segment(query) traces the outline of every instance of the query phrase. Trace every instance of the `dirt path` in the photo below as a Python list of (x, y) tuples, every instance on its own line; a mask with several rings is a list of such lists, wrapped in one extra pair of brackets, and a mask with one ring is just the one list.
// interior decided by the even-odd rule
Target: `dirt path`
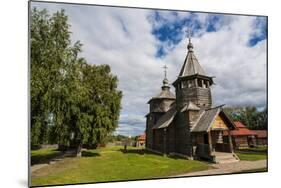
[[(195, 176), (206, 175), (225, 174), (237, 172), (240, 172), (246, 170), (256, 169), (263, 168), (267, 166), (267, 161), (265, 160), (259, 160), (257, 161), (242, 161), (231, 163), (219, 164), (215, 164), (209, 165), (213, 168), (211, 169), (210, 169), (202, 171), (194, 172), (178, 175), (176, 175), (176, 177), (187, 176)], [(175, 177), (174, 175), (173, 177)]]

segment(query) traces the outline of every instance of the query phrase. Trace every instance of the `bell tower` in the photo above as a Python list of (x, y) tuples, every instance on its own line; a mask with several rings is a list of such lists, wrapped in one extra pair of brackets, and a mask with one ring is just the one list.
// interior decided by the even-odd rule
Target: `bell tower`
[(176, 102), (178, 109), (181, 109), (190, 102), (192, 102), (202, 109), (206, 109), (212, 107), (212, 99), (210, 86), (214, 83), (212, 77), (206, 75), (205, 71), (202, 68), (194, 54), (193, 44), (191, 42), (190, 31), (189, 33), (189, 42), (187, 46), (187, 54), (183, 65), (177, 79), (173, 84), (175, 88), (176, 92)]

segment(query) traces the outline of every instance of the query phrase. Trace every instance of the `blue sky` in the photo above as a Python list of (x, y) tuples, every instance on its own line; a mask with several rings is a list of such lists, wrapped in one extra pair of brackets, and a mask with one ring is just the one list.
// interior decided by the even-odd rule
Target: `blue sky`
[[(119, 89), (123, 90), (122, 109), (117, 133), (127, 135), (137, 135), (143, 133), (145, 129), (145, 116), (148, 112), (148, 100), (160, 92), (163, 78), (163, 66), (168, 65), (168, 78), (171, 83), (176, 79), (187, 53), (186, 47), (187, 43), (186, 30), (192, 29), (192, 41), (197, 58), (205, 71), (210, 76), (215, 76), (215, 84), (212, 89), (213, 105), (225, 104), (229, 106), (244, 106), (251, 105), (261, 108), (265, 106), (266, 102), (266, 21), (266, 17), (228, 15), (171, 11), (93, 6), (62, 4), (32, 3), (32, 7), (47, 8), (51, 13), (63, 8), (68, 16), (71, 27), (73, 42), (79, 40), (83, 43), (83, 51), (81, 55), (91, 64), (109, 64), (112, 69), (112, 73), (117, 75), (119, 79)], [(175, 88), (171, 87), (172, 92)]]

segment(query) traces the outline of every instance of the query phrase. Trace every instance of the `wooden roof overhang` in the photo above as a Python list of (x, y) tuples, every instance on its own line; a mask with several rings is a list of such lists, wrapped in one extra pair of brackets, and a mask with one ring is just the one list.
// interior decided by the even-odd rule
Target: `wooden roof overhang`
[(164, 100), (162, 99), (170, 100), (174, 100), (175, 102), (175, 98), (173, 97), (153, 97), (146, 103), (149, 104), (150, 104), (152, 100), (153, 101), (156, 100), (154, 101), (159, 100)]
[(179, 82), (185, 80), (196, 79), (194, 78), (204, 79), (210, 81), (211, 86), (213, 83), (214, 85), (213, 78), (215, 77), (205, 76), (207, 75), (193, 74), (195, 75), (184, 76), (180, 76), (171, 84), (175, 87), (178, 83)]
[[(235, 125), (231, 119), (229, 118), (225, 112), (223, 112), (222, 105), (220, 106), (219, 106), (212, 108), (206, 110), (201, 113), (198, 119), (195, 123), (195, 124), (191, 130), (192, 133), (206, 133), (211, 131), (212, 130), (212, 126), (217, 116), (220, 115), (223, 119), (228, 129), (229, 130), (233, 130), (235, 129)], [(222, 129), (220, 130), (224, 130), (226, 129)], [(220, 129), (215, 129), (218, 130)]]

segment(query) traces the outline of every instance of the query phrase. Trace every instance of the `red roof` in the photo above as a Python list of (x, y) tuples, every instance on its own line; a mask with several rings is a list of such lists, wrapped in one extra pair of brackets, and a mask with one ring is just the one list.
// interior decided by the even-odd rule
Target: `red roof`
[(247, 136), (256, 135), (254, 132), (246, 128), (242, 129), (238, 129), (230, 131), (230, 134), (233, 136)]
[(239, 121), (234, 121), (235, 126), (238, 128), (246, 128), (246, 126)]
[(137, 140), (140, 141), (145, 141), (146, 137), (146, 136), (147, 135), (143, 134), (139, 136), (138, 136)]
[(252, 130), (257, 136), (259, 138), (267, 138), (267, 130)]
[[(235, 136), (247, 136), (256, 135), (256, 133), (251, 130), (250, 131), (247, 127), (246, 129), (246, 126), (239, 121), (235, 121), (234, 123), (236, 127), (236, 129), (235, 130), (231, 130), (230, 133), (230, 135)], [(227, 135), (227, 132), (224, 132), (224, 135)]]

